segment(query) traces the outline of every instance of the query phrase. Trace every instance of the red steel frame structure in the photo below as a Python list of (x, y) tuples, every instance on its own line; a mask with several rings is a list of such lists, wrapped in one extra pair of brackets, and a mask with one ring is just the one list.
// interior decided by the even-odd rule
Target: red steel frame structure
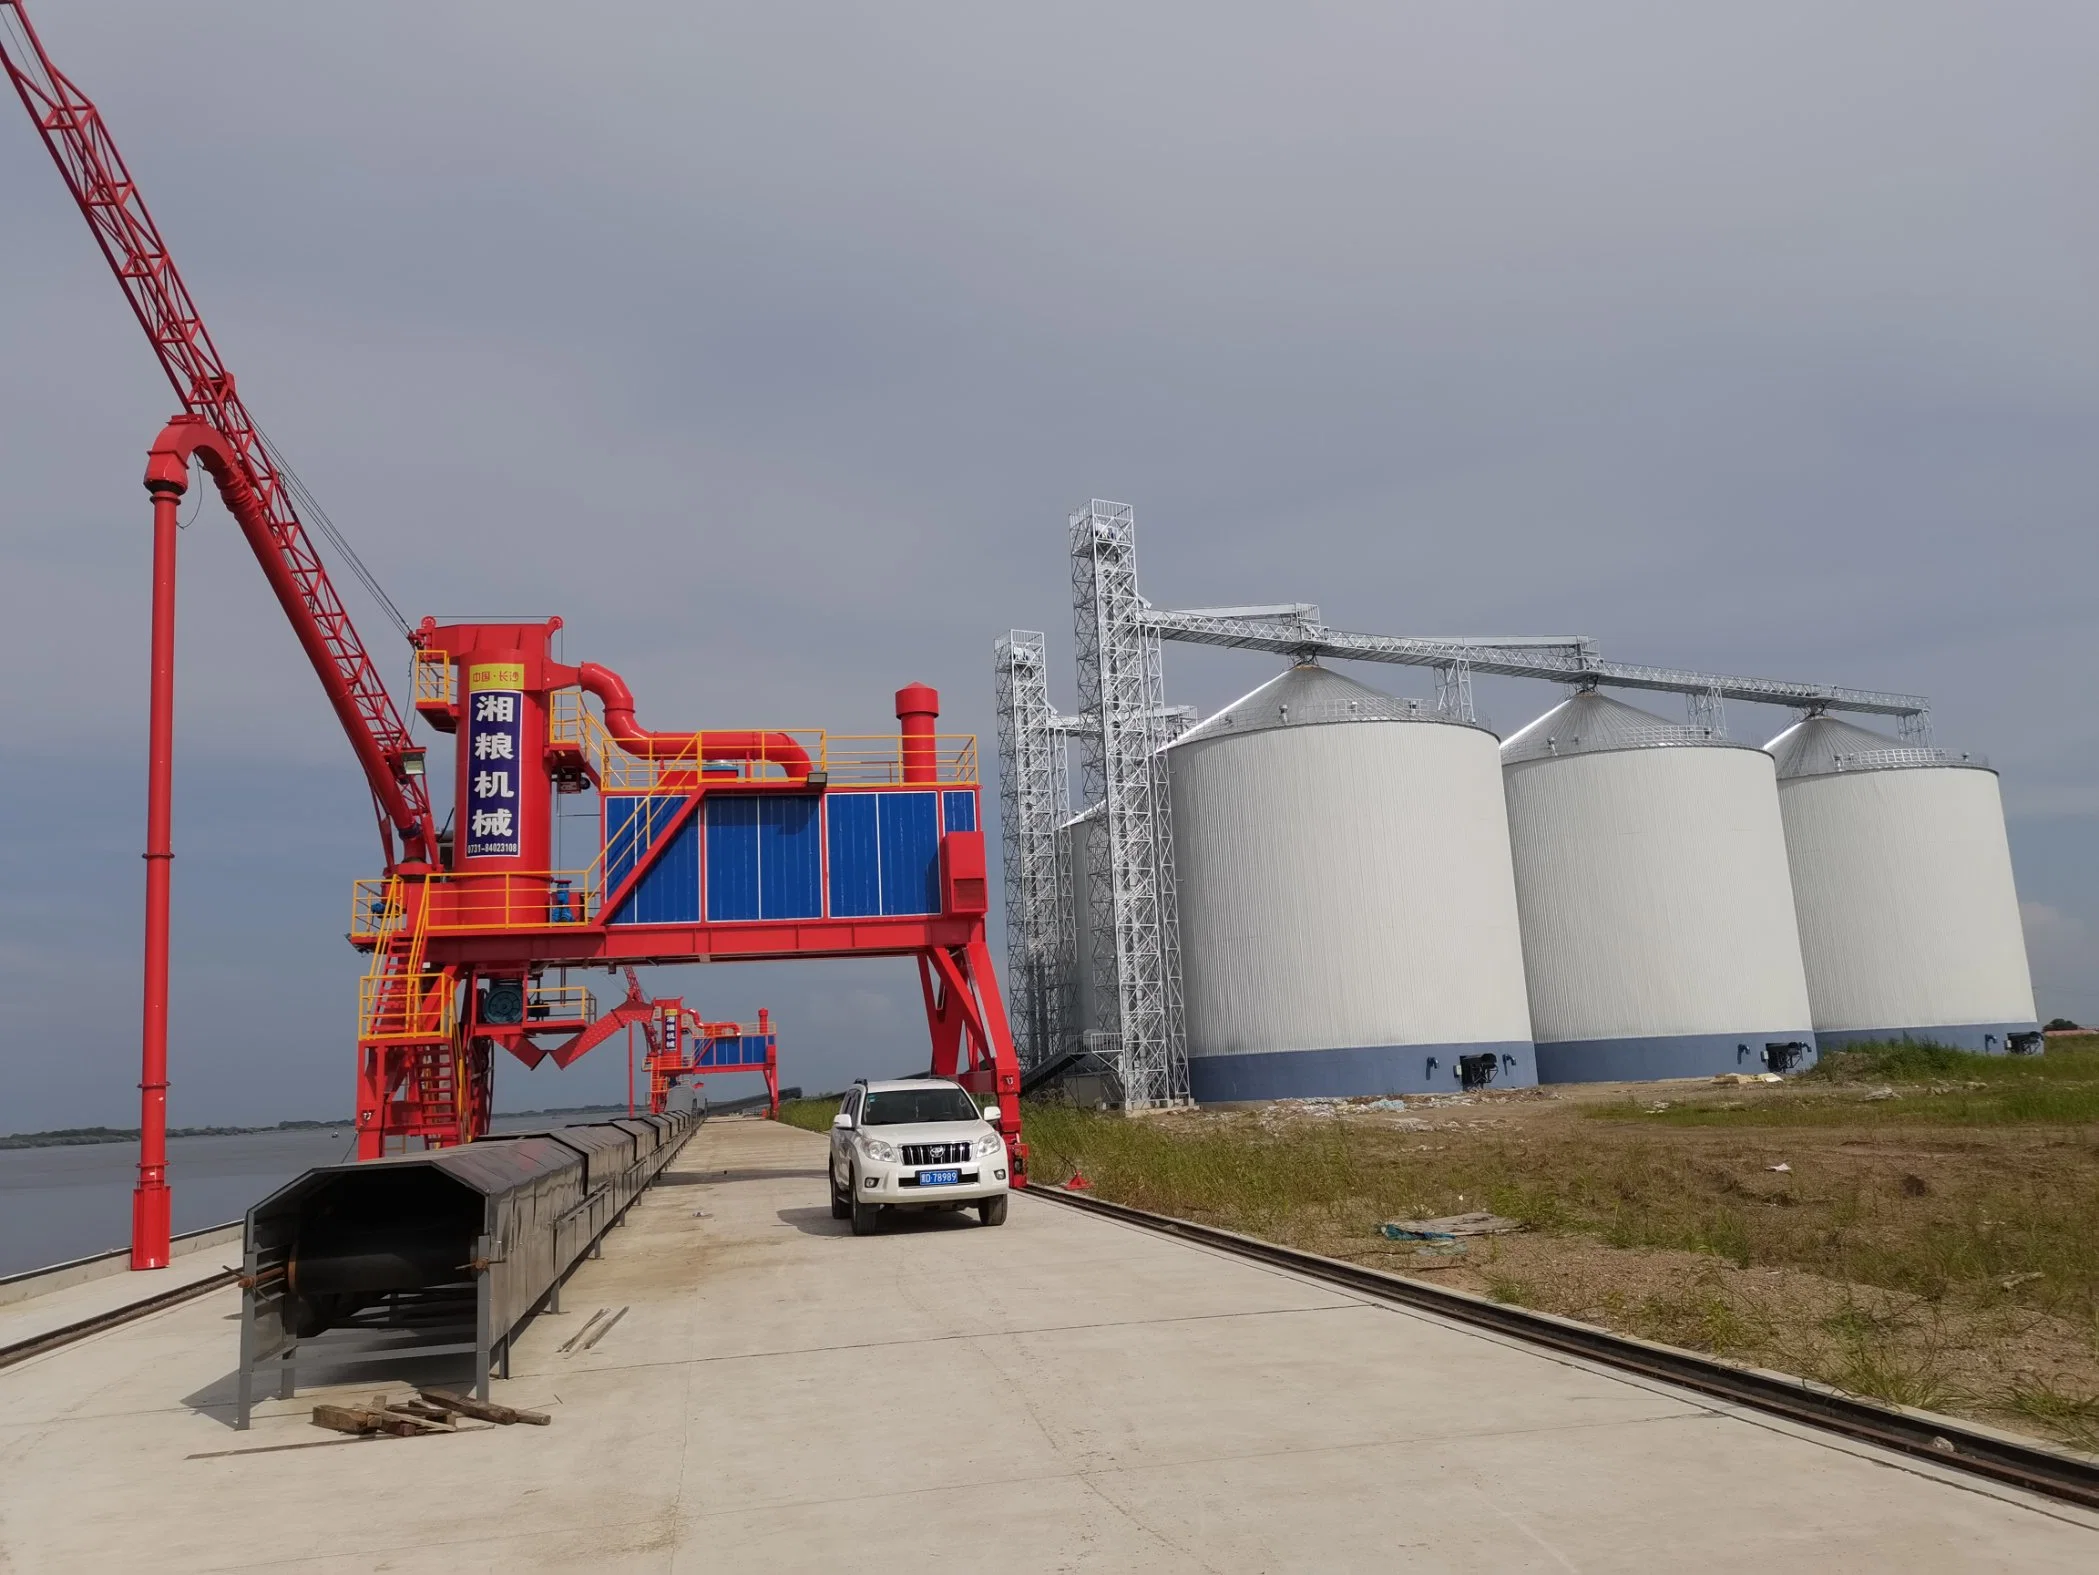
[[(660, 1003), (663, 1011), (646, 1065), (649, 1076), (649, 1108), (652, 1114), (666, 1111), (671, 1090), (680, 1080), (704, 1084), (708, 1077), (758, 1073), (766, 1085), (766, 1118), (778, 1120), (780, 1104), (776, 1039), (767, 1008), (760, 1009), (755, 1033), (749, 1033), (737, 1022), (708, 1022), (683, 1008), (682, 1002), (668, 999)], [(763, 1048), (762, 1060), (743, 1059), (743, 1048), (755, 1041)], [(733, 1061), (720, 1060), (721, 1052), (734, 1045), (739, 1058)]]
[[(287, 478), (273, 461), (96, 106), (52, 63), (19, 0), (0, 0), (0, 59), (184, 407), (150, 449), (147, 479), (155, 522), (139, 1180), (134, 1199), (132, 1267), (157, 1268), (168, 1262), (170, 1216), (165, 1144), (175, 506), (187, 488), (191, 458), (201, 460), (256, 555), (350, 742), (373, 798), (387, 875), (357, 905), (353, 937), (373, 953), (359, 1008), (358, 1121), (360, 1157), (377, 1157), (393, 1142), (459, 1143), (488, 1129), (492, 1050), (499, 1044), (528, 1061), (583, 1054), (592, 1014), (489, 1022), (490, 986), (536, 990), (550, 1012), (560, 995), (536, 984), (547, 968), (792, 957), (913, 956), (918, 963), (937, 1071), (996, 1098), (1021, 1181), (1017, 1065), (984, 934), (984, 861), (981, 831), (952, 831), (941, 839), (940, 911), (915, 916), (656, 926), (605, 924), (612, 903), (579, 911), (531, 853), (450, 860), (441, 847), (423, 775), (424, 762), (299, 517)], [(692, 817), (709, 791), (825, 793), (831, 780), (829, 747), (771, 733), (646, 734), (633, 725), (633, 700), (615, 674), (589, 664), (569, 669), (545, 657), (554, 622), (537, 626), (481, 625), (419, 631), (417, 710), (436, 725), (459, 723), (449, 684), (422, 685), (446, 665), (523, 668), (536, 752), (519, 763), (521, 848), (544, 838), (551, 793), (600, 784), (610, 761), (641, 762), (657, 788)], [(897, 696), (902, 733), (889, 765), (894, 782), (964, 784), (958, 772), (943, 776), (932, 692), (914, 684)], [(587, 723), (558, 738), (546, 727), (553, 697), (574, 688), (599, 697), (602, 723), (577, 705), (570, 715)], [(549, 1032), (567, 1037), (551, 1051), (536, 1041)], [(462, 812), (473, 774), (460, 771)]]
[[(761, 1074), (767, 1089), (767, 1119), (779, 1118), (777, 1044), (768, 1009), (760, 1008), (756, 1033), (747, 1035), (739, 1022), (708, 1022), (686, 1007), (681, 997), (664, 997), (651, 1001), (643, 993), (631, 968), (627, 969), (627, 998), (597, 1022), (612, 1025), (608, 1030), (591, 1027), (602, 1039), (619, 1026), (640, 1027), (649, 1046), (644, 1066), (648, 1077), (647, 1110), (658, 1115), (666, 1110), (671, 1089), (681, 1080), (704, 1082), (707, 1077), (754, 1073)], [(745, 1047), (755, 1041), (763, 1051), (761, 1060), (745, 1059)], [(720, 1052), (733, 1044), (737, 1056), (724, 1062)]]
[[(652, 1114), (665, 1111), (671, 1087), (680, 1080), (754, 1072), (762, 1075), (767, 1087), (768, 1118), (777, 1119), (779, 1102), (776, 1038), (768, 1009), (760, 1008), (756, 1035), (747, 1036), (739, 1022), (708, 1022), (686, 1007), (681, 997), (648, 998), (631, 965), (626, 968), (626, 997), (558, 1046), (544, 1047), (527, 1042), (509, 1047), (530, 1065), (547, 1056), (564, 1066), (623, 1030), (641, 1029), (648, 1047), (644, 1065), (648, 1078), (647, 1108)], [(722, 1063), (711, 1051), (732, 1041), (742, 1043), (753, 1037), (763, 1042), (763, 1061)], [(630, 1062), (630, 1107), (634, 1104)], [(542, 1020), (537, 1032), (549, 1031)], [(566, 1024), (552, 1031), (566, 1032)]]

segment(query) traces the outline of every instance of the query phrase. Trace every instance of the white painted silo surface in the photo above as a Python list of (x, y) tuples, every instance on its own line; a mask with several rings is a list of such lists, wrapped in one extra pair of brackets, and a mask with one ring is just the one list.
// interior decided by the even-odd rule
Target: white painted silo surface
[(1458, 1089), (1461, 1056), (1484, 1058), (1498, 1086), (1535, 1080), (1496, 738), (1481, 728), (1454, 723), (1316, 666), (1287, 672), (1187, 733), (1168, 750), (1191, 1088), (1199, 1101)]
[(1870, 1039), (1915, 1038), (1976, 1050), (2003, 1051), (2008, 1036), (2035, 1030), (2036, 1014), (1996, 773), (1944, 751), (1920, 749), (1835, 719), (1818, 716), (1790, 728), (1767, 746), (1779, 763), (1779, 791), (1815, 1025), (1823, 1047)]
[(1811, 1018), (1772, 761), (1762, 750), (1718, 740), (1597, 693), (1574, 695), (1512, 737), (1502, 749), (1523, 949), (1541, 1082), (1644, 1079), (1803, 1067), (1813, 1061)]
[(1093, 947), (1095, 932), (1089, 900), (1088, 860), (1090, 851), (1100, 835), (1097, 806), (1066, 823), (1060, 830), (1065, 878), (1069, 881), (1068, 899), (1074, 934), (1072, 965), (1075, 972), (1071, 999), (1076, 1021), (1066, 1029), (1074, 1044), (1080, 1034), (1104, 1028)]

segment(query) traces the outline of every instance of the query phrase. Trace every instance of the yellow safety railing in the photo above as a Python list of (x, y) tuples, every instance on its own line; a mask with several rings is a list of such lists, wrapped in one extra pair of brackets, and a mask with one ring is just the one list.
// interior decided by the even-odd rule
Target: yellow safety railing
[(456, 704), (456, 671), (446, 651), (419, 648), (413, 653), (411, 688), (414, 704), (419, 707), (427, 705), (451, 706)]
[(526, 1006), (526, 1026), (536, 1021), (594, 1021), (598, 1015), (598, 1005), (593, 993), (582, 985), (540, 985), (533, 986), (528, 996)]
[(399, 930), (405, 921), (393, 880), (387, 877), (354, 880), (350, 935), (353, 940), (381, 940)]
[(592, 768), (603, 782), (610, 758), (617, 751), (598, 716), (584, 705), (581, 692), (572, 689), (555, 692), (552, 697), (548, 738), (549, 743), (566, 743), (580, 748)]
[(688, 801), (684, 795), (659, 794), (636, 796), (622, 800), (622, 804), (633, 806), (624, 822), (611, 826), (594, 872), (617, 868), (622, 872), (620, 879), (648, 852), (677, 817)]
[(406, 914), (407, 883), (396, 876), (382, 881), (360, 880), (353, 887), (352, 934), (368, 936), (376, 942), (366, 975), (359, 981), (359, 1040), (428, 1041), (449, 1038), (456, 1021), (453, 984), (448, 974), (423, 972), (426, 907), (421, 910), (414, 931), (408, 930)]
[[(896, 735), (831, 735), (825, 741), (824, 763), (831, 785), (904, 785), (903, 741)], [(979, 781), (977, 740), (974, 734), (939, 734), (931, 740), (934, 770), (934, 783), (945, 786), (975, 785)]]
[[(696, 735), (694, 747), (673, 756), (639, 756), (629, 753), (613, 739), (578, 690), (555, 693), (549, 725), (549, 742), (573, 745), (585, 755), (603, 787), (618, 791), (650, 791), (669, 778), (688, 778), (704, 769), (712, 780), (768, 782), (799, 775), (799, 759), (790, 767), (778, 758), (714, 759), (706, 753), (709, 736), (725, 741), (732, 734), (789, 740), (832, 785), (897, 785), (904, 782), (903, 741), (899, 735), (832, 735), (819, 728), (709, 729)], [(967, 734), (940, 734), (931, 741), (935, 779), (941, 785), (974, 785), (980, 780), (977, 737)]]
[(523, 930), (592, 922), (602, 905), (601, 861), (588, 869), (546, 872), (473, 873), (429, 878), (426, 901), (427, 933), (434, 934)]
[[(422, 922), (405, 959), (407, 969), (419, 968), (427, 935), (544, 928), (595, 921), (602, 906), (604, 855), (587, 868), (560, 871), (476, 873), (426, 877)], [(393, 880), (361, 879), (354, 883), (350, 939), (376, 943), (370, 971), (372, 978), (388, 974), (386, 961), (406, 923)], [(664, 807), (658, 816), (667, 818), (672, 808)]]
[(456, 1024), (456, 991), (449, 976), (439, 971), (407, 974), (368, 974), (359, 981), (358, 1039), (362, 1040), (434, 1041), (450, 1038)]

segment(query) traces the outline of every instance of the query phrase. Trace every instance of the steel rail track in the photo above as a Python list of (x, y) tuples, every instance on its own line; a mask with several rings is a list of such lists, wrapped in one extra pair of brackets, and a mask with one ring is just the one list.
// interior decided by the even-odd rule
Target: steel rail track
[(238, 1271), (228, 1270), (5, 1346), (0, 1346), (0, 1369), (150, 1315), (237, 1282)]
[(2099, 1462), (2012, 1439), (1943, 1416), (1897, 1410), (1838, 1392), (1797, 1377), (1733, 1366), (1697, 1354), (1227, 1231), (1037, 1184), (1024, 1193), (1224, 1252), (1384, 1301), (1396, 1303), (1835, 1434), (2092, 1510), (2099, 1510)]

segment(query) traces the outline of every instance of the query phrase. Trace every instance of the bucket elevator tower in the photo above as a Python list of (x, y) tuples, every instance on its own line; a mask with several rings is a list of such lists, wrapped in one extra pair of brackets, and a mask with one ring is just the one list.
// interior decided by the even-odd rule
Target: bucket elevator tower
[(1042, 1064), (1063, 1048), (1074, 1024), (1074, 934), (1070, 878), (1058, 829), (1070, 810), (1065, 726), (1073, 720), (1056, 714), (1049, 697), (1045, 638), (1039, 631), (1015, 631), (997, 640), (994, 653), (1006, 909), (1008, 1006), (1019, 1060), (1025, 1070)]
[(1137, 588), (1134, 511), (1129, 505), (1095, 500), (1069, 517), (1079, 702), (1085, 728), (1079, 733), (1085, 800), (1101, 805), (1101, 835), (1086, 840), (1088, 867), (1079, 888), (1091, 908), (1092, 964), (1103, 996), (1115, 1006), (1113, 1060), (1120, 1070), (1126, 1108), (1140, 1109), (1187, 1100), (1188, 1076), (1178, 951), (1179, 937), (1166, 766), (1161, 752), (1179, 731), (1165, 703), (1160, 645)]

